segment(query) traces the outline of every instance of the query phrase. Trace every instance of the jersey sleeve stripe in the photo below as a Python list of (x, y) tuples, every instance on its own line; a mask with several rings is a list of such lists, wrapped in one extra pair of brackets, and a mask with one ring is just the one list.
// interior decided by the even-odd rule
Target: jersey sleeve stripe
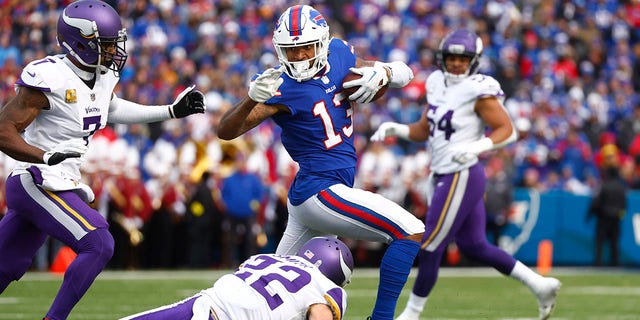
[(31, 88), (40, 91), (47, 92), (51, 92), (51, 89), (47, 87), (42, 87), (31, 85), (28, 84), (23, 81), (22, 78), (20, 78), (14, 83), (17, 85), (18, 85)]

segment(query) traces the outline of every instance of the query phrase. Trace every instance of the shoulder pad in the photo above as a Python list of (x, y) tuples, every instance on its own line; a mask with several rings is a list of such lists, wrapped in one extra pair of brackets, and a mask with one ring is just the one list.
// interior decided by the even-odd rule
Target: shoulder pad
[(428, 95), (433, 92), (434, 88), (444, 81), (444, 75), (441, 70), (437, 70), (433, 72), (427, 77), (427, 78), (425, 82), (425, 87), (427, 94)]
[(23, 70), (17, 83), (19, 84), (27, 86), (44, 91), (54, 91), (63, 85), (64, 81), (61, 81), (62, 74), (58, 65), (63, 62), (54, 57), (46, 57), (44, 59), (33, 61), (26, 66)]
[(492, 77), (487, 75), (480, 74), (476, 74), (469, 77), (468, 79), (474, 91), (478, 97), (489, 96), (494, 96), (499, 98), (504, 96), (504, 93), (498, 81)]

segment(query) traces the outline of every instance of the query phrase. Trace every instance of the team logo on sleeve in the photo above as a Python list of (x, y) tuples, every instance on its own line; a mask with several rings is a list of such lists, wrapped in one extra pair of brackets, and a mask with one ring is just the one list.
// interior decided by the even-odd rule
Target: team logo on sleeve
[(76, 89), (67, 89), (65, 93), (65, 102), (68, 103), (77, 103), (77, 98)]

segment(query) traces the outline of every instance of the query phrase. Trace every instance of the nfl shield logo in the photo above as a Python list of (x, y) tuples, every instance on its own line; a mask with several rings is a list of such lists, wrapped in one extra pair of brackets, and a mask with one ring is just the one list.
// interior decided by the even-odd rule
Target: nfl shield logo
[(91, 101), (95, 101), (96, 95), (95, 97), (95, 93), (91, 93), (90, 96)]

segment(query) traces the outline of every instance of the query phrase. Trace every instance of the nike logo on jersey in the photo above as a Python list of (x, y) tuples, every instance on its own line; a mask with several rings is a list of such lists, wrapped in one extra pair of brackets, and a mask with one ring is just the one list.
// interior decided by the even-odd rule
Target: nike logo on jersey
[(444, 183), (442, 182), (438, 182), (436, 185), (436, 187), (440, 187), (444, 185)]
[(35, 77), (36, 76), (35, 72), (33, 73), (27, 71), (27, 74), (31, 76), (31, 77)]

